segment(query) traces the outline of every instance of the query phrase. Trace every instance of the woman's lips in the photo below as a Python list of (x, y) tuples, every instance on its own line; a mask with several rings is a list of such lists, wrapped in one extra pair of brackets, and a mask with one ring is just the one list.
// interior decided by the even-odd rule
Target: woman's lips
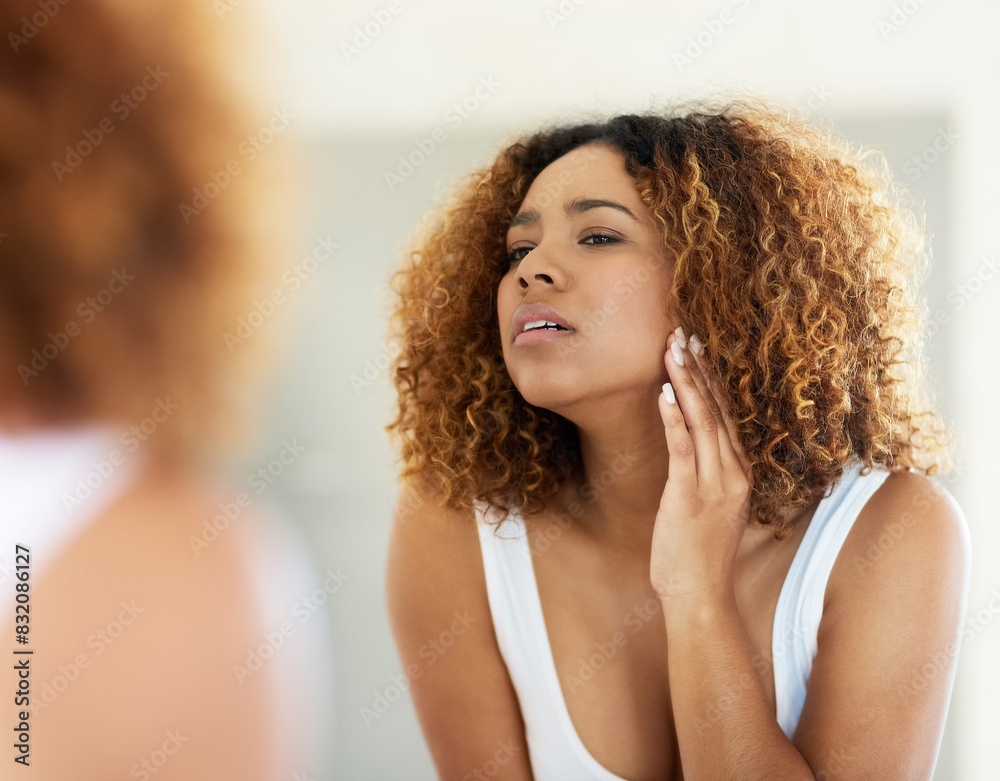
[[(516, 345), (536, 344), (565, 338), (576, 332), (563, 316), (542, 302), (536, 302), (531, 304), (523, 304), (517, 307), (512, 316), (512, 343)], [(557, 328), (537, 327), (527, 331), (524, 330), (526, 326), (543, 324), (550, 323), (559, 327)]]
[(513, 340), (513, 344), (519, 346), (543, 343), (564, 339), (576, 334), (575, 330), (559, 330), (544, 328), (528, 331), (517, 334)]

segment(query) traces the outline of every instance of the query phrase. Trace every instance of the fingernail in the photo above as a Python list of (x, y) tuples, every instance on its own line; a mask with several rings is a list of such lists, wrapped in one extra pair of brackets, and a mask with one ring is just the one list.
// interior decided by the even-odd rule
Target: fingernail
[(690, 337), (689, 343), (691, 351), (700, 356), (702, 352), (702, 345), (701, 341), (698, 336), (695, 334)]
[(670, 382), (663, 384), (662, 388), (663, 394), (669, 404), (676, 404), (674, 391)]
[(675, 334), (680, 345), (682, 349), (687, 347), (687, 341), (684, 333), (682, 328), (679, 325), (675, 330)]
[(675, 361), (678, 365), (683, 366), (684, 364), (683, 354), (682, 353), (678, 342), (674, 342), (671, 346), (671, 350), (673, 357)]

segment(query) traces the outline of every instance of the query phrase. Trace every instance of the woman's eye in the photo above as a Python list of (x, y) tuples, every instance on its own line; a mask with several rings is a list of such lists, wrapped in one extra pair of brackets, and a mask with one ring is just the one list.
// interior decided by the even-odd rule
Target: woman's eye
[[(614, 236), (608, 234), (597, 232), (587, 234), (581, 238), (580, 243), (596, 246), (618, 243), (620, 239)], [(513, 249), (507, 253), (507, 258), (508, 264), (513, 264), (523, 259), (525, 255), (534, 248), (526, 246)]]
[(599, 240), (592, 243), (592, 245), (601, 245), (613, 243), (619, 241), (616, 237), (602, 233), (590, 233), (582, 238), (580, 243), (587, 243), (592, 239)]
[(508, 263), (512, 264), (521, 260), (524, 256), (522, 253), (526, 254), (533, 248), (529, 247), (518, 247), (508, 252), (507, 257)]

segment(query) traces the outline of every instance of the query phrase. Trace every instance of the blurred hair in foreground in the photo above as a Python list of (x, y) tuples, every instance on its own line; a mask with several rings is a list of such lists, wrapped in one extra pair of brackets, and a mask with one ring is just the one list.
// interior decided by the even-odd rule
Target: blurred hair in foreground
[[(281, 145), (257, 150), (246, 139), (267, 122), (266, 110), (240, 98), (233, 66), (245, 13), (220, 20), (210, 5), (187, 1), (135, 3), (109, 2), (52, 3), (52, 16), (43, 15), (37, 2), (7, 2), (0, 9), (0, 118), (0, 254), (4, 284), (0, 289), (0, 419), (6, 428), (103, 420), (128, 421), (146, 416), (155, 398), (167, 395), (184, 410), (183, 421), (153, 443), (156, 448), (207, 442), (209, 433), (222, 431), (220, 412), (232, 405), (231, 372), (255, 345), (231, 351), (221, 337), (251, 306), (279, 234), (270, 230), (278, 203), (261, 197), (264, 182), (275, 180)], [(231, 160), (240, 168), (237, 175), (225, 170)]]

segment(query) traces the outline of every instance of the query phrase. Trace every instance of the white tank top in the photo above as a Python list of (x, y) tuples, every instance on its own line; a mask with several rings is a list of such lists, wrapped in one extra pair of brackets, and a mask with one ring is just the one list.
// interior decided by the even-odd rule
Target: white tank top
[[(535, 781), (626, 781), (600, 765), (587, 750), (575, 730), (562, 694), (544, 620), (523, 519), (512, 513), (496, 533), (486, 519), (496, 519), (493, 511), (480, 502), (477, 506), (477, 518), (488, 596), (497, 642), (519, 700), (526, 733), (529, 755)], [(861, 461), (853, 460), (821, 500), (798, 547), (782, 587), (775, 611), (772, 646), (778, 724), (790, 738), (794, 733), (803, 706), (812, 663), (817, 651), (817, 636), (828, 578), (844, 541), (861, 509), (891, 472), (879, 468), (861, 477)]]
[[(109, 428), (82, 427), (74, 429), (53, 429), (18, 435), (0, 433), (0, 488), (3, 492), (0, 517), (0, 587), (7, 588), (15, 576), (15, 544), (29, 548), (31, 581), (37, 582), (66, 549), (131, 486), (141, 464), (141, 453), (132, 453)], [(0, 602), (0, 625), (6, 626), (14, 614), (13, 600), (3, 598)]]

